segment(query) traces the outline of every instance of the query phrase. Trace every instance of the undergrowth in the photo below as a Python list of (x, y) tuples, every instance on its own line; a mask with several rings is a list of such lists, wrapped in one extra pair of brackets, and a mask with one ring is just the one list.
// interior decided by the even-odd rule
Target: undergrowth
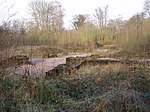
[(136, 66), (114, 65), (115, 66), (109, 65), (102, 65), (98, 66), (91, 67), (89, 66), (81, 68), (80, 70), (73, 74), (68, 75), (67, 77), (63, 75), (58, 77), (54, 79), (43, 79), (33, 78), (29, 76), (25, 77), (14, 75), (11, 76), (7, 74), (2, 70), (0, 70), (0, 111), (3, 112), (42, 112), (40, 111), (47, 112), (66, 112), (64, 111), (75, 112), (79, 111), (86, 112), (145, 112), (150, 112), (150, 106), (149, 108), (150, 102), (150, 68), (145, 66)]

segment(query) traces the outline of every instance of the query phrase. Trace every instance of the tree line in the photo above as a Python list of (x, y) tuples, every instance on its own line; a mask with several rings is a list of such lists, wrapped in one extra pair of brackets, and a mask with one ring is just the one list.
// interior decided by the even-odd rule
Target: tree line
[(35, 0), (31, 0), (28, 6), (31, 19), (25, 20), (13, 20), (2, 22), (0, 28), (1, 41), (2, 43), (0, 44), (6, 44), (7, 46), (11, 46), (18, 39), (16, 46), (17, 45), (23, 45), (32, 44), (30, 43), (37, 45), (44, 44), (52, 46), (54, 45), (58, 45), (69, 46), (69, 45), (80, 46), (80, 45), (89, 46), (90, 43), (94, 41), (102, 42), (105, 41), (110, 41), (117, 40), (121, 38), (122, 40), (124, 39), (128, 40), (132, 38), (133, 37), (140, 38), (144, 35), (149, 35), (147, 29), (149, 27), (150, 19), (150, 0), (146, 0), (143, 6), (143, 11), (132, 16), (129, 20), (123, 21), (123, 18), (120, 16), (114, 19), (109, 19), (109, 6), (107, 5), (102, 8), (101, 7), (97, 7), (94, 14), (93, 15), (94, 19), (91, 19), (90, 15), (82, 14), (75, 15), (72, 19), (72, 23), (73, 29), (69, 30), (67, 30), (63, 27), (64, 23), (63, 19), (65, 15), (65, 10), (59, 1), (55, 1)]

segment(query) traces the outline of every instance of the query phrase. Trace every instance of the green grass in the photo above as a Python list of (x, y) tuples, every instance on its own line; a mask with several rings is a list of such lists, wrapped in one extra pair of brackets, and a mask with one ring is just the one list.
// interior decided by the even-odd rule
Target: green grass
[[(44, 111), (48, 112), (67, 111), (75, 111), (92, 112), (90, 111), (99, 112), (147, 112), (150, 110), (149, 106), (150, 102), (150, 78), (149, 74), (150, 72), (150, 68), (143, 66), (138, 65), (132, 69), (132, 66), (128, 66), (116, 64), (114, 66), (110, 65), (105, 65), (90, 67), (92, 66), (83, 67), (75, 73), (67, 76), (63, 75), (58, 77), (54, 79), (35, 79), (31, 77), (27, 77), (25, 78), (21, 76), (13, 75), (15, 76), (10, 76), (6, 74), (1, 70), (0, 77), (0, 111), (5, 112), (22, 112), (20, 111), (27, 112), (25, 111), (32, 112), (37, 112)], [(91, 68), (91, 70), (88, 69)]]

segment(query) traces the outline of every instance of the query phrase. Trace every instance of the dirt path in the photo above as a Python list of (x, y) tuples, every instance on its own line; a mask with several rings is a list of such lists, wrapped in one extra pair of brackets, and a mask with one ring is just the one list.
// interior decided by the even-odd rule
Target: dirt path
[(65, 64), (66, 62), (66, 58), (69, 57), (84, 57), (89, 56), (92, 54), (91, 53), (87, 54), (73, 55), (64, 56), (53, 58), (43, 59), (45, 58), (34, 58), (29, 60), (32, 62), (32, 65), (23, 65), (17, 68), (11, 67), (12, 68), (7, 68), (6, 72), (8, 73), (6, 74), (12, 74), (25, 75), (27, 74), (32, 75), (36, 77), (43, 76), (45, 76), (45, 73), (50, 70), (59, 65), (60, 64)]

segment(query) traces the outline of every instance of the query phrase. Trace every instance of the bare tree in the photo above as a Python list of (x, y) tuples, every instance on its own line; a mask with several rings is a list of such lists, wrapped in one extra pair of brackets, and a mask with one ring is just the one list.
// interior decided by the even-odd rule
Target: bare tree
[(87, 15), (80, 14), (75, 16), (74, 15), (73, 22), (73, 26), (74, 26), (76, 30), (80, 29), (85, 23), (87, 19)]
[(4, 21), (7, 22), (11, 20), (17, 13), (18, 12), (10, 13), (10, 12), (13, 8), (15, 4), (15, 3), (8, 5), (7, 1), (5, 0), (1, 0), (0, 3), (0, 27), (2, 25)]
[(104, 19), (104, 15), (103, 11), (99, 6), (96, 10), (95, 8), (95, 13), (94, 17), (96, 18), (97, 23), (100, 29), (101, 28), (103, 27)]
[(107, 26), (108, 18), (108, 6), (107, 4), (104, 8), (104, 21), (105, 23), (104, 22), (105, 28)]
[(33, 18), (36, 24), (37, 29), (39, 29), (41, 31), (49, 31), (51, 30), (56, 31), (60, 31), (62, 29), (63, 25), (63, 19), (64, 15), (62, 7), (60, 3), (56, 1), (52, 2), (50, 2), (42, 0), (34, 0), (29, 3), (29, 8), (30, 14)]
[(121, 32), (121, 28), (122, 28), (124, 23), (123, 22), (122, 17), (123, 16), (119, 15), (120, 16), (114, 19), (110, 19), (107, 25), (107, 28), (109, 28), (111, 33), (112, 33), (112, 37), (113, 39), (117, 39), (118, 38), (118, 34)]
[(145, 0), (144, 7), (144, 9), (145, 15), (146, 13), (149, 18), (150, 16), (150, 0)]
[(98, 23), (99, 28), (103, 28), (105, 26), (106, 27), (107, 26), (108, 18), (108, 5), (107, 5), (103, 8), (105, 9), (101, 9), (99, 6), (96, 10), (95, 8), (95, 12), (94, 16), (96, 19), (97, 25)]
[(110, 19), (108, 23), (108, 27), (112, 28), (116, 28), (114, 29), (118, 30), (122, 27), (123, 23), (122, 16), (120, 14), (119, 17), (114, 19)]

